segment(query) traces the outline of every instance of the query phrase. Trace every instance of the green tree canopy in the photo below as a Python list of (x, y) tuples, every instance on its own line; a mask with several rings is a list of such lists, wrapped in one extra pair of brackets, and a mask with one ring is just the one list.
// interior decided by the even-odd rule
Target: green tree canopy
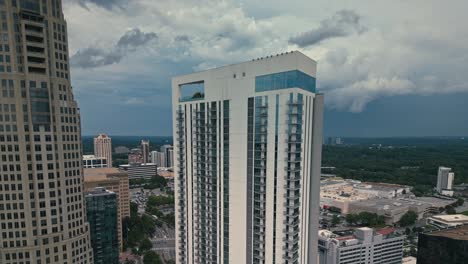
[(143, 263), (146, 264), (163, 264), (163, 263), (160, 257), (156, 252), (153, 251), (149, 251), (144, 254)]
[(409, 226), (415, 224), (418, 218), (418, 214), (413, 211), (409, 211), (403, 215), (399, 221), (399, 225), (404, 227)]

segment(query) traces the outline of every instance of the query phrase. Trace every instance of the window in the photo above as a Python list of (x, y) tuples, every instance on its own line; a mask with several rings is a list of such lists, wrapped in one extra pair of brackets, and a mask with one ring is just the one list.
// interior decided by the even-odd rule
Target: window
[(275, 90), (291, 88), (299, 88), (315, 93), (316, 91), (316, 80), (315, 78), (297, 70), (290, 71), (277, 73), (259, 76), (256, 77), (255, 84), (256, 88), (256, 92), (261, 92)]

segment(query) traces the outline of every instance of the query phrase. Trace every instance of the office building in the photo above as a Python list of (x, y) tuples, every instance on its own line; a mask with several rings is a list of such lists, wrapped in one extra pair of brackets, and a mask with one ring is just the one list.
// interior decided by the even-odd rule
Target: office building
[(123, 224), (124, 219), (130, 217), (130, 209), (129, 186), (129, 181), (127, 173), (120, 170), (116, 168), (96, 168), (92, 169), (84, 169), (84, 187), (85, 191), (91, 191), (98, 187), (102, 187), (109, 191), (114, 192), (117, 196), (117, 200), (118, 206), (117, 210), (118, 218), (118, 235), (120, 250), (121, 252), (123, 249), (123, 231), (124, 233), (122, 222)]
[(316, 62), (299, 52), (292, 52), (284, 54), (173, 78), (174, 162), (176, 209), (176, 263), (317, 263), (317, 244), (322, 135), (323, 96), (315, 91)]
[(167, 145), (163, 145), (160, 150), (161, 150), (162, 153), (164, 153), (166, 160), (166, 162), (164, 166), (162, 167), (173, 167), (173, 146), (169, 145), (165, 144)]
[(149, 152), (150, 154), (149, 147), (149, 141), (142, 140), (141, 143), (142, 162), (143, 163), (148, 163), (150, 161), (150, 157)]
[(92, 263), (92, 253), (82, 187), (82, 156), (80, 112), (74, 97), (70, 79), (66, 20), (62, 12), (62, 1), (45, 0), (41, 1), (23, 0), (21, 1), (0, 1), (0, 17), (3, 26), (0, 30), (2, 37), (0, 45), (3, 58), (0, 69), (0, 180), (2, 188), (0, 192), (0, 263)]
[(343, 143), (343, 141), (341, 137), (329, 137), (328, 140), (328, 145), (332, 145), (333, 146), (338, 145), (342, 145)]
[(119, 169), (128, 173), (128, 176), (129, 180), (143, 179), (147, 180), (157, 176), (157, 165), (152, 163), (148, 163), (144, 164), (140, 163), (136, 163), (134, 164), (121, 165), (120, 164)]
[(339, 235), (327, 230), (323, 230), (319, 231), (319, 264), (358, 264), (362, 263), (383, 264), (402, 264), (403, 254), (404, 236), (394, 236), (394, 229), (385, 229), (375, 232), (372, 228), (363, 227), (355, 230), (352, 234), (344, 235)]
[(104, 157), (97, 157), (93, 155), (83, 155), (83, 168), (104, 168), (108, 167), (107, 163), (107, 159)]
[(174, 166), (174, 153), (173, 149), (169, 149), (167, 152), (166, 160), (166, 164), (168, 168), (170, 168)]
[(468, 259), (468, 225), (464, 225), (453, 228), (444, 229), (426, 233), (420, 233), (418, 240), (418, 249), (417, 264), (466, 264)]
[(129, 164), (139, 164), (144, 163), (143, 160), (143, 156), (142, 152), (140, 148), (133, 148), (135, 149), (131, 149), (130, 153), (128, 155), (128, 160)]
[(152, 151), (151, 154), (151, 163), (153, 163), (157, 165), (159, 167), (166, 167), (166, 157), (164, 152)]
[(459, 226), (463, 225), (468, 224), (468, 216), (460, 214), (456, 214), (452, 215), (436, 215), (429, 217), (426, 221), (428, 225), (431, 225), (441, 229)]
[(117, 211), (117, 196), (115, 193), (108, 191), (104, 188), (96, 188), (85, 195), (86, 201), (87, 217), (90, 225), (91, 243), (93, 250), (94, 260), (94, 264), (119, 264), (119, 251)]
[(440, 194), (448, 196), (453, 196), (453, 192), (452, 187), (453, 186), (454, 174), (451, 170), (451, 168), (443, 167), (439, 167), (438, 172), (437, 184), (436, 189)]
[(105, 157), (107, 161), (107, 165), (108, 167), (112, 167), (112, 145), (111, 138), (105, 134), (99, 134), (98, 136), (94, 138), (94, 156), (99, 157)]

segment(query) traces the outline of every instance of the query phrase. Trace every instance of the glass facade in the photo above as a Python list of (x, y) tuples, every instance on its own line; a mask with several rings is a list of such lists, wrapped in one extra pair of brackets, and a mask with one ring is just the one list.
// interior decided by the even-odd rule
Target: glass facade
[(94, 256), (94, 264), (119, 264), (119, 248), (117, 218), (117, 197), (115, 193), (109, 192), (101, 188), (99, 191), (94, 191), (86, 196), (87, 219), (90, 225), (91, 240)]
[(254, 120), (255, 124), (254, 131), (254, 174), (253, 180), (254, 184), (253, 197), (253, 264), (260, 264), (265, 263), (266, 224), (265, 220), (266, 210), (266, 186), (267, 164), (267, 143), (268, 111), (268, 97), (255, 97), (255, 111)]
[(276, 90), (291, 88), (300, 88), (310, 92), (316, 93), (316, 79), (298, 70), (292, 70), (294, 71), (289, 71), (259, 76), (256, 77), (255, 82), (255, 92), (262, 92)]
[(179, 219), (177, 223), (179, 232), (178, 236), (179, 236), (180, 245), (179, 252), (181, 260), (185, 263), (186, 250), (187, 246), (186, 242), (188, 238), (188, 232), (187, 227), (185, 223), (186, 213), (186, 209), (185, 205), (186, 201), (186, 169), (185, 165), (186, 143), (185, 111), (180, 105), (176, 113), (177, 115), (176, 120), (177, 124), (176, 133), (176, 148), (178, 148), (178, 152), (177, 161), (179, 170), (177, 179), (178, 181), (177, 191), (178, 191), (177, 197), (178, 203), (176, 203), (178, 214)]
[(285, 167), (286, 179), (285, 189), (286, 197), (286, 201), (284, 210), (285, 224), (283, 231), (285, 237), (283, 247), (286, 251), (283, 257), (283, 263), (298, 263), (299, 235), (300, 209), (301, 187), (301, 175), (302, 169), (301, 165), (302, 161), (302, 136), (303, 103), (303, 94), (292, 94), (291, 92), (288, 104), (288, 111), (287, 146), (286, 150), (287, 154), (287, 166)]
[(200, 82), (196, 82), (184, 84), (179, 85), (179, 89), (180, 95), (179, 102), (186, 102), (190, 101), (203, 100), (204, 98), (205, 91), (204, 90), (204, 83), (205, 82), (201, 81)]
[(224, 255), (224, 263), (227, 264), (229, 263), (229, 156), (229, 149), (230, 117), (230, 101), (226, 99), (223, 103), (223, 209), (224, 213), (223, 217), (224, 231), (224, 249), (223, 247)]

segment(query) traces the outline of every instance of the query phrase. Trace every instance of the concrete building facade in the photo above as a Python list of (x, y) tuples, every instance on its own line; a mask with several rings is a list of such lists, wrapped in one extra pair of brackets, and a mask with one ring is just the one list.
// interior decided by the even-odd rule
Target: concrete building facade
[(0, 45), (2, 58), (0, 69), (0, 247), (0, 263), (70, 263), (88, 264), (93, 262), (82, 184), (81, 135), (80, 111), (74, 96), (70, 80), (67, 24), (63, 15), (61, 0), (20, 0), (15, 1), (0, 1), (0, 19), (2, 23), (0, 30), (2, 37)]
[(97, 157), (93, 155), (83, 155), (83, 168), (107, 168), (108, 166), (107, 162), (107, 158), (103, 157)]
[(149, 163), (150, 159), (150, 150), (149, 141), (146, 140), (142, 140), (141, 143), (142, 162), (143, 163)]
[(468, 224), (468, 216), (460, 214), (456, 214), (454, 215), (435, 215), (428, 218), (427, 219), (427, 224), (430, 225), (434, 226), (441, 229), (460, 226), (463, 225)]
[(352, 235), (344, 236), (339, 236), (328, 230), (323, 230), (319, 231), (319, 264), (356, 264), (361, 263), (384, 264), (402, 264), (404, 237), (394, 237), (391, 232), (384, 230), (376, 232), (370, 228), (365, 227), (356, 229)]
[(173, 146), (171, 145), (166, 145), (168, 144), (164, 145), (160, 149), (163, 154), (164, 152), (165, 160), (165, 164), (161, 166), (163, 167), (171, 167), (174, 165), (173, 156)]
[(107, 167), (112, 167), (112, 141), (110, 137), (105, 134), (99, 134), (98, 136), (94, 138), (94, 156), (99, 157), (105, 157), (107, 161)]
[(438, 172), (437, 184), (436, 189), (440, 194), (448, 196), (453, 196), (453, 192), (452, 188), (455, 174), (453, 173), (451, 168), (443, 167), (439, 167)]
[(176, 263), (317, 263), (317, 245), (321, 152), (323, 140), (322, 132), (323, 96), (315, 91), (316, 62), (298, 51), (173, 78), (174, 161), (176, 208)]
[(152, 151), (151, 154), (151, 163), (153, 163), (157, 165), (159, 167), (166, 167), (166, 156), (164, 152)]
[(116, 168), (95, 168), (91, 169), (84, 169), (84, 187), (85, 191), (90, 192), (94, 190), (95, 188), (102, 187), (109, 191), (113, 192), (117, 195), (118, 209), (117, 207), (118, 221), (118, 235), (120, 251), (124, 250), (123, 249), (123, 224), (124, 219), (130, 217), (130, 206), (129, 185), (129, 181), (127, 173), (119, 170)]
[(134, 164), (120, 165), (119, 168), (121, 171), (125, 171), (128, 175), (129, 180), (140, 179), (150, 179), (156, 176), (157, 176), (157, 165), (152, 163), (148, 163), (144, 164), (136, 163), (138, 164)]

